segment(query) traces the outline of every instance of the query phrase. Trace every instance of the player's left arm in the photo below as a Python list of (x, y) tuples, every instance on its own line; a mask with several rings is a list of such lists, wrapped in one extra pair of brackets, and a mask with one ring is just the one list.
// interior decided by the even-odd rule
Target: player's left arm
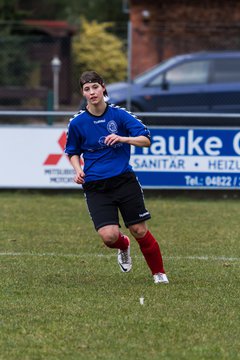
[(123, 109), (119, 109), (118, 113), (122, 126), (125, 130), (125, 132), (122, 136), (117, 133), (113, 133), (108, 135), (105, 140), (106, 145), (110, 146), (119, 143), (124, 143), (135, 146), (140, 147), (149, 147), (151, 144), (151, 137), (149, 129), (144, 125), (140, 119), (139, 119), (133, 114)]
[(128, 137), (120, 136), (116, 134), (111, 134), (107, 136), (105, 140), (105, 144), (109, 146), (113, 145), (117, 143), (124, 143), (135, 146), (140, 147), (149, 147), (151, 143), (150, 139), (149, 137), (144, 135), (136, 136), (133, 137), (133, 136)]

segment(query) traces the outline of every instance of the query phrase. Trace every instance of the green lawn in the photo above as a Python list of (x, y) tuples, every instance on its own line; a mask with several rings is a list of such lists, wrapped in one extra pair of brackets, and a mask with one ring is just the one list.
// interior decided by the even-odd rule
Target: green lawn
[[(160, 243), (170, 285), (155, 285), (135, 241), (132, 238), (133, 271), (127, 274), (121, 273), (116, 261), (116, 252), (103, 246), (94, 230), (86, 208), (82, 192), (50, 193), (2, 191), (0, 195), (0, 250), (1, 284), (0, 350), (0, 360), (44, 359), (109, 360), (174, 359), (201, 360), (240, 359), (240, 258), (239, 233), (240, 205), (238, 199), (197, 199), (189, 196), (165, 197), (146, 195), (146, 204), (153, 217), (147, 224)], [(139, 297), (144, 297), (144, 305), (140, 304)]]

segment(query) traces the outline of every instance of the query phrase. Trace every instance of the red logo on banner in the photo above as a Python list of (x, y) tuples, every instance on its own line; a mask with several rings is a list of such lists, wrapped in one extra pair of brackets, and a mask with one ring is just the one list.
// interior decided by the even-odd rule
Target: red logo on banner
[[(68, 158), (65, 154), (64, 151), (66, 143), (67, 136), (66, 132), (63, 132), (58, 140), (58, 143), (62, 151), (60, 152), (62, 153), (54, 154), (49, 154), (44, 163), (44, 165), (57, 165), (62, 157), (65, 156)], [(80, 163), (82, 167), (84, 164), (83, 160), (84, 159), (80, 158)]]
[(44, 163), (44, 165), (57, 165), (60, 160), (64, 154), (64, 150), (66, 142), (66, 132), (63, 132), (58, 141), (58, 145), (59, 144), (62, 151), (61, 153), (57, 154), (49, 154), (47, 158)]

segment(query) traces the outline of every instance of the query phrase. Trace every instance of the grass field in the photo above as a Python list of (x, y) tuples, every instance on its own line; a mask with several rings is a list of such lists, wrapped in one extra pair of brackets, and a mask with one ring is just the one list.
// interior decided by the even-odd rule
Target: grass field
[[(72, 193), (0, 192), (0, 251), (1, 283), (0, 354), (0, 360), (74, 359), (81, 360), (120, 360), (198, 359), (240, 359), (240, 243), (239, 219), (240, 207), (238, 199), (198, 199), (191, 197), (165, 197), (146, 195), (146, 204), (153, 217), (147, 224), (160, 242), (167, 273), (170, 281), (170, 285), (155, 285), (136, 243), (132, 239), (133, 272), (126, 274), (121, 273), (117, 264), (115, 252), (103, 246), (94, 230), (86, 209), (81, 191)], [(144, 297), (144, 305), (140, 304), (139, 297)]]

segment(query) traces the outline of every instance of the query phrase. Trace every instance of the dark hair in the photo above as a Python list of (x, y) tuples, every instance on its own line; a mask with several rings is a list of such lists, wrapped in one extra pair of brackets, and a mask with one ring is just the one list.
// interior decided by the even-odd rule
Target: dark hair
[[(94, 83), (94, 82), (98, 83), (103, 86), (105, 86), (103, 78), (96, 72), (94, 71), (86, 71), (81, 74), (79, 82), (82, 90), (84, 84), (89, 82), (90, 83)], [(106, 88), (105, 89), (103, 95), (105, 96), (109, 96), (108, 95)]]

